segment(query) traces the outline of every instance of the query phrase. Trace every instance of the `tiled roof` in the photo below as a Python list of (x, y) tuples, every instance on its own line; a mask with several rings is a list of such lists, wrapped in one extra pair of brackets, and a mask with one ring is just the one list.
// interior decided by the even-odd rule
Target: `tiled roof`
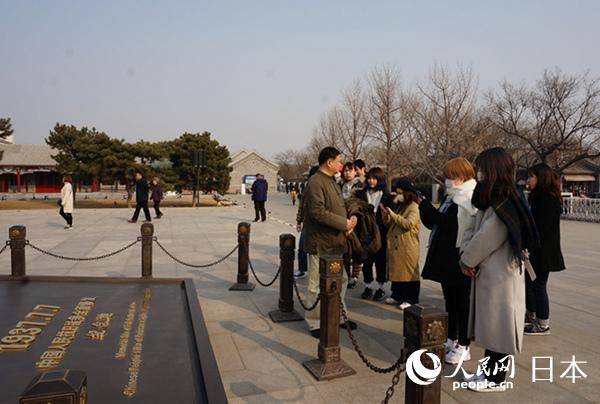
[(0, 151), (2, 155), (0, 159), (0, 166), (57, 166), (56, 162), (51, 156), (57, 154), (49, 145), (43, 144), (30, 145), (16, 144), (0, 144)]

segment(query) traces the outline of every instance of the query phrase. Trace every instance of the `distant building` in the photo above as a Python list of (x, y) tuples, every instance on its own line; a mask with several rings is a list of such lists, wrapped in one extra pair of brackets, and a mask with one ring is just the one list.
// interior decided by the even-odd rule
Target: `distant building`
[(262, 174), (268, 182), (270, 191), (277, 191), (278, 179), (277, 174), (279, 170), (278, 164), (261, 155), (255, 151), (241, 150), (231, 156), (231, 162), (229, 165), (232, 169), (230, 176), (230, 193), (239, 193), (243, 183), (248, 189), (254, 181), (257, 173)]
[(593, 194), (600, 192), (600, 166), (590, 160), (582, 160), (575, 163), (563, 171), (561, 180), (562, 184), (562, 190), (566, 192), (573, 192), (575, 196), (582, 195), (590, 196)]
[(0, 143), (0, 156), (0, 192), (34, 192), (41, 193), (60, 192), (61, 186), (61, 177), (56, 168), (57, 164), (52, 157), (53, 152), (51, 147), (45, 144), (37, 145), (20, 145), (8, 143)]

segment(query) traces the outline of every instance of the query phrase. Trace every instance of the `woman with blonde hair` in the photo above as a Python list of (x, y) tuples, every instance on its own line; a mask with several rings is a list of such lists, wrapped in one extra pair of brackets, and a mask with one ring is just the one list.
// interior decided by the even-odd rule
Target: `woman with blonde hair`
[(61, 198), (59, 202), (60, 209), (59, 213), (65, 220), (67, 224), (64, 229), (68, 230), (72, 229), (73, 221), (73, 216), (72, 216), (74, 208), (74, 197), (72, 185), (72, 177), (69, 175), (64, 175), (62, 179), (63, 183), (63, 186), (61, 190)]
[(428, 251), (422, 274), (422, 278), (431, 280), (441, 283), (445, 304), (445, 308), (448, 314), (448, 336), (445, 346), (445, 362), (452, 364), (458, 364), (461, 358), (466, 361), (471, 359), (469, 347), (470, 341), (468, 334), (469, 300), (471, 283), (471, 279), (463, 274), (459, 264), (459, 248), (466, 232), (472, 229), (477, 211), (471, 201), (472, 195), (476, 185), (474, 169), (470, 162), (463, 158), (456, 158), (446, 162), (443, 171), (447, 196), (438, 210), (427, 200), (419, 199), (419, 208), (422, 222), (431, 232), (428, 245)]

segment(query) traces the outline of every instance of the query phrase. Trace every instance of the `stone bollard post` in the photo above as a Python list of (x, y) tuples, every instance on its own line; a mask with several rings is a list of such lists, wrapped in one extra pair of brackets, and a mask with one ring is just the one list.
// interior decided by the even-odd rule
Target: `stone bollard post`
[[(407, 357), (406, 367), (405, 404), (439, 404), (441, 399), (441, 373), (444, 356), (444, 343), (447, 337), (447, 313), (431, 305), (419, 304), (411, 306), (404, 310), (404, 344)], [(413, 361), (418, 361), (428, 368), (438, 374), (432, 384), (423, 385), (415, 383), (410, 377), (418, 377), (413, 366)], [(420, 350), (425, 350), (418, 358), (410, 358), (411, 353)], [(435, 354), (436, 358), (429, 357), (428, 353)], [(422, 376), (420, 380), (426, 381)]]
[(11, 276), (26, 276), (25, 248), (26, 234), (26, 227), (22, 225), (16, 225), (9, 228), (9, 235), (11, 255)]
[(140, 228), (141, 234), (141, 238), (142, 248), (141, 255), (142, 277), (147, 278), (152, 278), (152, 248), (153, 240), (154, 228), (152, 223), (143, 223)]
[(342, 258), (338, 256), (321, 256), (319, 264), (320, 282), (320, 339), (318, 347), (318, 359), (310, 360), (302, 364), (317, 380), (328, 380), (352, 375), (357, 373), (341, 359), (339, 341), (340, 305), (340, 295), (342, 287), (342, 273), (344, 266)]
[(249, 278), (249, 251), (250, 231), (251, 227), (249, 223), (245, 222), (238, 223), (237, 233), (238, 231), (238, 266), (237, 283), (231, 286), (229, 290), (236, 291), (250, 291), (255, 288), (255, 284), (248, 282)]
[(280, 273), (279, 277), (280, 283), (280, 295), (278, 305), (279, 309), (268, 313), (274, 323), (280, 322), (297, 321), (304, 320), (302, 316), (294, 310), (293, 289), (293, 284), (294, 280), (293, 276), (295, 253), (295, 236), (291, 234), (282, 234), (279, 239), (280, 253)]

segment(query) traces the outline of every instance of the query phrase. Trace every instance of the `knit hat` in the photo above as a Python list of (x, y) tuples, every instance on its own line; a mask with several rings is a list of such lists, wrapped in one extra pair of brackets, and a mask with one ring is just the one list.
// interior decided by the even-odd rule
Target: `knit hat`
[(412, 192), (413, 193), (417, 193), (417, 190), (409, 177), (403, 177), (393, 182), (395, 183), (394, 184), (394, 189), (400, 188), (404, 191)]

